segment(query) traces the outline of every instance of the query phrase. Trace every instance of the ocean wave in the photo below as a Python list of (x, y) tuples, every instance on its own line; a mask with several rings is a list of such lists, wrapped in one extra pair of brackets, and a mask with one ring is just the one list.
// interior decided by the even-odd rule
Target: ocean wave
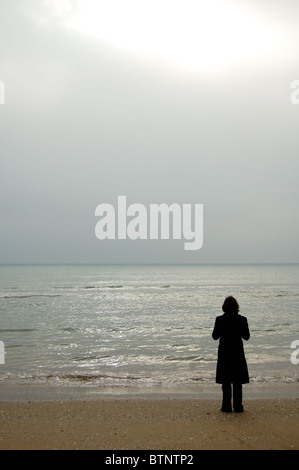
[(96, 285), (92, 284), (88, 284), (84, 286), (80, 285), (56, 286), (50, 288), (56, 291), (59, 290), (63, 293), (46, 293), (42, 292), (30, 293), (10, 293), (14, 290), (17, 291), (21, 289), (20, 287), (12, 287), (0, 288), (3, 291), (7, 291), (7, 294), (3, 293), (0, 295), (0, 299), (23, 299), (33, 297), (55, 297), (62, 296), (66, 292), (70, 291), (74, 292), (91, 291), (112, 289), (121, 289), (138, 290), (142, 289), (150, 291), (157, 289), (169, 289), (174, 286), (172, 286), (169, 284), (163, 284), (159, 285), (153, 284), (132, 284), (128, 285), (120, 284), (104, 284)]
[(177, 361), (179, 362), (184, 361), (182, 362), (189, 361), (201, 361), (205, 360), (204, 357), (199, 356), (195, 355), (190, 355), (192, 356), (167, 356), (163, 359), (166, 361)]
[[(105, 388), (109, 393), (115, 388), (124, 387), (129, 390), (132, 387), (139, 389), (157, 386), (175, 390), (176, 387), (187, 387), (192, 384), (215, 385), (215, 378), (214, 373), (193, 375), (187, 376), (182, 375), (178, 376), (152, 375), (123, 374), (87, 373), (82, 373), (74, 372), (72, 373), (60, 373), (28, 374), (24, 373), (16, 374), (7, 373), (0, 376), (0, 383), (11, 385), (42, 385), (64, 387), (91, 387), (98, 386), (105, 392)], [(250, 382), (252, 386), (265, 385), (275, 386), (276, 385), (295, 385), (299, 383), (299, 377), (285, 376), (258, 375), (250, 378)]]
[(298, 292), (290, 291), (272, 291), (268, 292), (262, 291), (260, 292), (250, 293), (251, 297), (254, 298), (265, 299), (289, 297), (298, 297), (299, 295), (299, 293)]
[(106, 285), (98, 286), (94, 286), (90, 285), (92, 286), (86, 286), (85, 285), (84, 290), (93, 289), (103, 289), (107, 288), (110, 289), (117, 289), (125, 287), (122, 285)]
[(125, 288), (123, 287), (130, 289), (167, 289), (172, 287), (174, 287), (169, 284), (163, 284), (159, 285), (153, 284), (132, 284), (128, 285), (120, 284), (113, 284), (105, 285), (107, 284), (103, 284), (99, 285), (89, 285), (83, 286), (83, 287), (79, 285), (75, 286), (55, 286), (54, 289), (69, 290), (75, 289), (78, 290), (82, 289), (85, 290), (90, 290), (97, 289), (95, 290), (108, 289), (114, 289)]
[(129, 375), (120, 375), (98, 374), (79, 374), (75, 373), (73, 374), (66, 374), (52, 375), (48, 375), (44, 378), (49, 379), (56, 379), (56, 378), (69, 380), (74, 381), (93, 381), (101, 379), (114, 380), (112, 381), (119, 380), (124, 380), (128, 381), (135, 380), (143, 380), (146, 378), (150, 378), (148, 377), (144, 377)]
[(5, 332), (14, 332), (12, 333), (21, 332), (29, 332), (36, 331), (36, 329), (34, 328), (20, 328), (18, 329), (0, 329), (0, 333)]
[(0, 296), (0, 299), (21, 299), (39, 297), (59, 297), (62, 295), (60, 294), (21, 294), (19, 295), (8, 295)]

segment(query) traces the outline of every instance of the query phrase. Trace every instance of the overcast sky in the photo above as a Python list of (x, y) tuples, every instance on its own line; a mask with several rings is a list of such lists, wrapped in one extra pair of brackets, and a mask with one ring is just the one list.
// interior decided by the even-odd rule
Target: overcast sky
[[(298, 210), (299, 106), (291, 103), (291, 83), (299, 77), (299, 2), (295, 0), (254, 0), (250, 1), (140, 0), (83, 0), (0, 0), (0, 80), (5, 84), (5, 104), (0, 105), (0, 198), (1, 218), (0, 263), (254, 263), (299, 262), (299, 223)], [(184, 251), (184, 240), (98, 240), (95, 235), (95, 206), (105, 202), (117, 206), (117, 195), (126, 195), (128, 203), (204, 204), (204, 246), (199, 251)]]

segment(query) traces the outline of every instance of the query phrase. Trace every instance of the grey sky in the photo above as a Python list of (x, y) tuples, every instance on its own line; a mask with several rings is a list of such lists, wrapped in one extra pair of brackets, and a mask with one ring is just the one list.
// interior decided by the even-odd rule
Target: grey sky
[[(213, 35), (207, 27), (203, 36), (192, 36), (192, 61), (198, 48), (199, 60), (191, 66), (176, 61), (176, 48), (163, 47), (163, 27), (166, 36), (172, 20), (176, 19), (177, 39), (171, 28), (170, 38), (180, 43), (180, 35), (187, 34), (188, 29), (180, 30), (178, 17), (169, 8), (169, 25), (162, 14), (161, 24), (147, 25), (142, 9), (134, 13), (134, 2), (127, 1), (128, 15), (123, 16), (122, 25), (131, 17), (133, 22), (126, 27), (133, 32), (128, 38), (124, 27), (115, 38), (108, 30), (104, 34), (89, 34), (71, 26), (74, 15), (80, 15), (80, 2), (71, 1), (0, 0), (0, 79), (5, 83), (5, 104), (0, 106), (0, 178), (1, 236), (0, 263), (176, 263), (299, 262), (298, 171), (299, 141), (298, 137), (299, 105), (290, 104), (291, 82), (299, 78), (299, 5), (297, 0), (240, 2), (242, 14), (254, 19), (245, 35), (225, 43), (225, 31), (231, 30), (233, 24), (222, 25), (217, 37), (210, 11), (206, 12)], [(94, 214), (97, 205), (104, 202), (116, 205), (118, 195), (126, 195), (129, 203), (204, 203), (204, 242), (201, 251), (183, 251), (183, 240), (155, 241), (98, 241), (94, 231), (97, 220)], [(143, 50), (145, 39), (151, 44), (146, 27), (155, 39), (155, 49)], [(209, 52), (210, 62), (203, 53), (212, 37), (215, 42)], [(115, 8), (115, 21), (119, 22), (121, 13)], [(153, 22), (155, 1), (149, 16)], [(157, 47), (157, 37), (161, 43), (161, 55)], [(176, 8), (188, 4), (176, 1)], [(226, 52), (222, 44), (233, 49)], [(206, 14), (203, 6), (201, 18)]]

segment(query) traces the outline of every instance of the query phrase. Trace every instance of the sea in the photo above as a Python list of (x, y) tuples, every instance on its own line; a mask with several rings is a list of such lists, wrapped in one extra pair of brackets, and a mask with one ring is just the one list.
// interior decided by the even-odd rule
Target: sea
[(246, 385), (249, 396), (261, 395), (266, 389), (271, 396), (298, 396), (299, 346), (299, 264), (280, 265), (0, 265), (0, 338), (3, 352), (0, 363), (0, 400), (68, 398), (142, 395), (206, 397), (219, 395), (220, 385), (215, 384), (218, 341), (213, 340), (211, 336), (216, 316), (222, 314), (222, 303), (227, 295), (234, 295), (240, 306), (240, 314), (247, 316), (251, 337), (244, 345), (251, 383)]

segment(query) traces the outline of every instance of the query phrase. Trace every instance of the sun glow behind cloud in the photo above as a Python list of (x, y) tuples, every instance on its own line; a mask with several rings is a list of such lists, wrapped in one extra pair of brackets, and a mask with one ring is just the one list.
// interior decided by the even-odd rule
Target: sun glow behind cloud
[(232, 65), (238, 61), (247, 62), (270, 50), (273, 46), (269, 37), (269, 33), (257, 18), (228, 1), (210, 0), (125, 0), (77, 0), (77, 8), (73, 16), (68, 20), (67, 25), (81, 33), (102, 39), (124, 49), (150, 56), (169, 60), (186, 67), (214, 70)]

